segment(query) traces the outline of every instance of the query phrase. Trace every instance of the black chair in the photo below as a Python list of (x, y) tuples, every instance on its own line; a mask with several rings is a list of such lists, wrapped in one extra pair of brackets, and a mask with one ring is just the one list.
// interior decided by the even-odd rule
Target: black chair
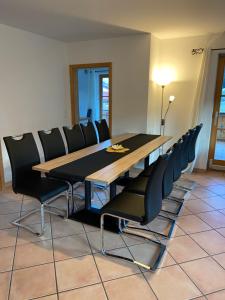
[[(101, 212), (101, 250), (102, 254), (126, 260), (134, 263), (147, 269), (155, 270), (159, 264), (164, 252), (166, 248), (164, 244), (161, 243), (146, 237), (146, 234), (141, 234), (140, 230), (147, 231), (148, 229), (131, 226), (127, 222), (131, 221), (144, 226), (148, 224), (152, 221), (159, 215), (162, 205), (162, 182), (164, 174), (168, 161), (168, 155), (164, 155), (159, 157), (154, 166), (151, 176), (149, 177), (144, 196), (123, 191), (123, 192), (115, 196), (115, 198), (104, 206)], [(157, 246), (158, 255), (154, 255), (154, 260), (150, 266), (137, 261), (131, 258), (120, 256), (107, 252), (104, 247), (104, 220), (105, 216), (110, 216), (118, 219), (119, 221), (121, 233), (124, 232), (149, 239), (152, 242)], [(138, 229), (139, 230), (136, 234), (134, 229)]]
[(62, 136), (59, 129), (58, 128), (54, 128), (52, 129), (47, 131), (43, 130), (42, 131), (38, 131), (38, 133), (42, 146), (44, 152), (45, 160), (46, 161), (53, 160), (51, 159), (57, 158), (66, 154), (65, 146), (63, 140)]
[(94, 126), (92, 122), (88, 121), (87, 124), (88, 125), (80, 124), (84, 137), (85, 141), (85, 143), (86, 147), (97, 144), (97, 137), (96, 132)]
[[(180, 201), (174, 199), (172, 200), (168, 197), (173, 189), (173, 166), (174, 160), (179, 149), (179, 145), (175, 144), (167, 153), (168, 157), (168, 163), (164, 173), (162, 184), (162, 200), (163, 198), (161, 212), (173, 214), (175, 216), (177, 216), (181, 210), (182, 204)], [(148, 183), (149, 177), (151, 177), (157, 161), (152, 164), (137, 177), (129, 181), (131, 182), (124, 188), (125, 192), (135, 193), (141, 195), (145, 195), (146, 188)], [(153, 232), (167, 238), (170, 238), (175, 224), (175, 220), (160, 214), (159, 217), (168, 221), (170, 225), (167, 234), (153, 230), (150, 230)]]
[(84, 138), (83, 133), (79, 124), (76, 124), (71, 128), (64, 126), (63, 129), (66, 139), (68, 148), (68, 152), (71, 153), (79, 150), (85, 148), (85, 142)]
[[(194, 160), (195, 160), (196, 150), (196, 145), (197, 139), (203, 125), (202, 123), (189, 131), (192, 133), (192, 137), (189, 142), (189, 147), (186, 160), (187, 158), (186, 169), (188, 170), (182, 170), (182, 173), (185, 173), (185, 171), (188, 171), (189, 167)], [(180, 187), (188, 190), (192, 190), (196, 184), (195, 182), (190, 180), (184, 179), (183, 178), (176, 182), (176, 184)]]
[(107, 123), (108, 122), (104, 119), (103, 119), (99, 121), (95, 121), (95, 123), (98, 133), (99, 138), (99, 142), (102, 142), (106, 140), (110, 139), (110, 134), (109, 129)]
[[(45, 226), (44, 215), (45, 211), (64, 217), (59, 209), (60, 214), (50, 211), (44, 208), (52, 208), (48, 205), (60, 194), (65, 193), (66, 195), (68, 205), (67, 214), (68, 215), (69, 206), (68, 191), (68, 184), (60, 181), (42, 177), (40, 172), (32, 170), (32, 166), (36, 165), (40, 163), (40, 159), (37, 147), (34, 139), (32, 133), (27, 133), (16, 137), (8, 136), (3, 138), (5, 143), (11, 164), (12, 174), (12, 187), (14, 192), (33, 197), (37, 199), (40, 202), (41, 206), (40, 210), (36, 209), (21, 217), (12, 222), (16, 226), (26, 229), (39, 236), (44, 233)], [(23, 220), (32, 214), (39, 211), (41, 212), (41, 233), (38, 233), (28, 226), (20, 223)]]
[[(43, 130), (38, 132), (39, 137), (43, 148), (45, 159), (45, 161), (49, 161), (49, 160), (57, 158), (66, 154), (65, 146), (63, 140), (62, 136), (58, 128), (54, 128), (51, 130), (45, 131)], [(63, 175), (54, 175), (54, 170), (47, 174), (46, 175), (46, 176), (59, 179), (64, 181), (68, 183), (70, 186), (70, 191), (71, 199), (73, 207), (72, 207), (74, 210), (74, 204), (73, 200), (74, 192), (74, 186), (75, 184), (81, 182), (69, 176), (68, 177)], [(77, 194), (76, 193), (77, 196), (82, 198), (83, 200), (83, 195)], [(75, 189), (79, 187), (78, 185)]]

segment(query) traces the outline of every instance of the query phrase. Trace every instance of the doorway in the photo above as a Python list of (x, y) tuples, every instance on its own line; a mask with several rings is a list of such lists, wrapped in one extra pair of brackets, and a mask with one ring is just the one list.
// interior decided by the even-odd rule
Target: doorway
[(111, 134), (112, 120), (112, 63), (98, 63), (94, 64), (88, 64), (70, 65), (70, 78), (71, 100), (71, 117), (72, 125), (79, 123), (85, 123), (89, 121), (95, 122), (94, 121), (102, 119), (106, 119)]
[(225, 55), (220, 55), (219, 57), (217, 71), (216, 85), (214, 102), (214, 106), (212, 118), (211, 136), (209, 154), (209, 168), (217, 169), (218, 168), (225, 167)]

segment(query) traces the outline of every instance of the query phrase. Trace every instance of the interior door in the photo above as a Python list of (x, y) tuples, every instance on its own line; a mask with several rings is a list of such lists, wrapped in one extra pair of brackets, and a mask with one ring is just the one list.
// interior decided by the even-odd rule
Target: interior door
[(219, 58), (217, 71), (216, 86), (214, 102), (214, 106), (212, 122), (211, 139), (210, 143), (209, 160), (209, 168), (216, 168), (221, 166), (225, 166), (225, 56), (221, 55)]

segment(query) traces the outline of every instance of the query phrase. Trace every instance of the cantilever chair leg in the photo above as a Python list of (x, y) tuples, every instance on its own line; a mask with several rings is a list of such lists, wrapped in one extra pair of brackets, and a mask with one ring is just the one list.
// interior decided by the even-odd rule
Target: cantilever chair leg
[(169, 234), (165, 234), (161, 232), (160, 232), (150, 229), (143, 228), (137, 227), (127, 224), (126, 227), (126, 228), (135, 229), (148, 232), (151, 233), (153, 233), (165, 238), (168, 239), (171, 237), (175, 224), (176, 220), (162, 215), (158, 215), (158, 218), (161, 218), (166, 220), (170, 222), (171, 223), (170, 226), (168, 233)]
[(109, 216), (119, 219), (119, 223), (120, 225), (122, 220), (124, 224), (126, 220), (128, 222), (131, 220), (127, 219), (122, 219), (115, 215), (114, 215), (106, 213), (101, 215), (100, 223), (101, 235), (101, 250), (102, 254), (127, 261), (128, 261), (135, 264), (148, 270), (155, 271), (159, 265), (167, 247), (163, 244), (150, 238), (149, 238), (143, 234), (139, 233), (135, 233), (126, 229), (125, 231), (120, 227), (121, 234), (123, 232), (133, 235), (141, 237), (147, 239), (158, 246), (159, 250), (159, 253), (152, 265), (147, 265), (132, 258), (127, 257), (113, 254), (105, 250), (104, 243), (104, 216), (108, 215)]
[[(49, 200), (42, 204), (40, 209), (35, 209), (24, 215), (20, 217), (13, 221), (12, 220), (12, 224), (20, 228), (22, 228), (38, 236), (42, 236), (44, 234), (45, 228), (45, 212), (47, 212), (50, 214), (56, 215), (62, 218), (65, 218), (65, 215), (61, 214), (62, 212), (62, 210), (56, 207), (49, 205), (52, 202), (56, 200), (59, 196), (58, 196)], [(38, 232), (30, 227), (30, 226), (20, 223), (22, 221), (30, 216), (35, 213), (36, 213), (39, 212), (41, 213), (41, 232)], [(68, 196), (68, 192), (66, 190), (65, 195), (68, 202), (69, 202)], [(53, 209), (61, 213), (57, 213), (53, 211), (52, 211), (48, 209)], [(68, 215), (68, 210), (67, 208), (66, 215), (67, 217)]]

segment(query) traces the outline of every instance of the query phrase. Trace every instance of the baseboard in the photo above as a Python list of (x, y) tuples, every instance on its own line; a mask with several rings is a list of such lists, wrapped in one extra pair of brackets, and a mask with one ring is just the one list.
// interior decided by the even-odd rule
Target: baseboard
[(194, 167), (193, 172), (198, 173), (203, 173), (208, 172), (206, 171), (208, 170), (199, 168), (195, 168)]

